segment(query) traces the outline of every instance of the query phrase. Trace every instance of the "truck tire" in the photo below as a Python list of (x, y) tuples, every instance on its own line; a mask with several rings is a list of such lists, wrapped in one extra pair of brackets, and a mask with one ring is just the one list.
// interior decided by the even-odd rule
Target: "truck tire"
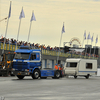
[(9, 75), (12, 76), (16, 76), (13, 74)]
[(35, 69), (32, 75), (33, 80), (34, 79), (38, 79), (40, 76), (40, 72), (37, 68), (36, 71)]
[(16, 76), (20, 79), (22, 79), (26, 76), (19, 75)]
[(3, 75), (1, 74), (0, 74), (1, 77)]
[(3, 73), (3, 76), (6, 77), (8, 76), (8, 73)]
[(59, 79), (60, 77), (60, 71), (55, 71), (54, 77), (51, 78), (55, 79)]
[(4, 77), (6, 77), (10, 76), (10, 71), (9, 73), (8, 68), (3, 74)]

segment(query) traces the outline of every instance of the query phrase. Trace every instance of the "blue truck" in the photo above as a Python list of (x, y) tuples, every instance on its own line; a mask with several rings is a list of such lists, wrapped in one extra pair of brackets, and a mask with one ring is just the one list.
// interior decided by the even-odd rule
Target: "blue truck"
[(59, 78), (63, 76), (63, 70), (59, 70), (48, 68), (46, 68), (42, 69), (41, 54), (41, 50), (39, 49), (32, 49), (31, 47), (25, 46), (20, 46), (20, 47), (19, 49), (15, 51), (15, 56), (13, 60), (12, 71), (10, 72), (14, 75), (15, 75), (20, 79), (22, 79), (26, 76), (30, 76), (34, 79), (38, 79), (39, 77), (42, 78), (52, 77), (53, 78)]

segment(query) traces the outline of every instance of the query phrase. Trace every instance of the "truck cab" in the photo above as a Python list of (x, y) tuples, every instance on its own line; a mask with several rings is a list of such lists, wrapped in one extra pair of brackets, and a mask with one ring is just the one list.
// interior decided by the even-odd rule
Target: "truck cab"
[(35, 79), (39, 77), (40, 76), (41, 62), (41, 50), (39, 49), (31, 49), (30, 47), (26, 46), (21, 46), (18, 50), (14, 51), (16, 52), (15, 56), (13, 60), (13, 63), (12, 74), (16, 75), (19, 79), (23, 79), (26, 75), (27, 76), (31, 75), (33, 79), (34, 78)]

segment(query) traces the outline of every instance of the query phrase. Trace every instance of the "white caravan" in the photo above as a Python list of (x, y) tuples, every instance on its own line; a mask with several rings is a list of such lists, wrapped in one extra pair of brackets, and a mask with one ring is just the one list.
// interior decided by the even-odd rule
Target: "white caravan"
[(64, 64), (65, 75), (69, 75), (68, 76), (70, 75), (75, 77), (73, 78), (77, 78), (77, 76), (83, 76), (87, 78), (85, 79), (88, 79), (90, 75), (96, 75), (97, 73), (97, 60), (89, 59), (85, 59), (77, 58), (79, 59), (75, 58), (68, 58), (70, 59), (66, 59), (65, 66)]

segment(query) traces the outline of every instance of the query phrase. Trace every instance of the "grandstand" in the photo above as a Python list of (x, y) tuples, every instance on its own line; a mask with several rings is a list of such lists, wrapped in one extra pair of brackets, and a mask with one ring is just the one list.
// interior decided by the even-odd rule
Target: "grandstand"
[[(58, 49), (53, 50), (55, 49), (51, 49), (43, 48), (43, 46), (37, 46), (33, 45), (35, 46), (31, 45), (32, 46), (35, 48), (41, 49), (42, 53), (42, 64), (43, 68), (44, 66), (48, 68), (54, 68), (54, 66), (56, 63), (57, 58), (58, 54)], [(94, 57), (96, 58), (92, 57), (89, 57), (87, 54), (87, 56), (72, 52), (69, 50), (67, 50), (71, 52), (66, 52), (66, 46), (65, 48), (61, 48), (59, 55), (59, 63), (63, 64), (64, 65), (66, 58), (81, 58), (79, 57), (83, 58), (92, 59), (97, 59), (99, 62), (99, 57)], [(16, 45), (14, 44), (10, 44), (6, 43), (4, 47), (4, 51), (6, 52), (10, 52), (8, 51), (13, 52), (14, 52), (16, 47)], [(3, 47), (3, 43), (1, 41), (0, 46), (0, 54), (2, 54)], [(17, 50), (20, 46), (19, 44), (17, 47)], [(99, 63), (98, 61), (98, 65), (100, 65)]]

